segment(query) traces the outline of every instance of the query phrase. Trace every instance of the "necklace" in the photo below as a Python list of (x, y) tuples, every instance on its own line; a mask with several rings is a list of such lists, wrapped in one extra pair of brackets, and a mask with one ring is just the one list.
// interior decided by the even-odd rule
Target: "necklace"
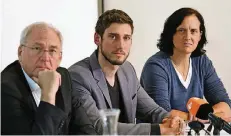
[[(175, 64), (175, 63), (171, 58), (171, 61), (174, 67), (177, 71), (178, 72), (182, 75), (184, 79), (186, 79), (188, 74), (189, 67), (189, 65), (187, 70), (181, 70), (181, 68)], [(183, 72), (182, 73), (182, 71), (183, 71)]]

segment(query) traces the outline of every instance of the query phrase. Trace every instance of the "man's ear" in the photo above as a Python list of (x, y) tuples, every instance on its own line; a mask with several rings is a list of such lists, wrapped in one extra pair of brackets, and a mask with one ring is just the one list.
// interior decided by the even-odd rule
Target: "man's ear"
[(101, 43), (101, 36), (97, 33), (95, 31), (94, 37), (94, 41), (97, 46), (99, 46)]
[(22, 47), (23, 46), (19, 45), (18, 50), (18, 59), (20, 63), (21, 61), (22, 55), (21, 57), (22, 53)]
[(62, 60), (62, 55), (64, 54), (61, 53), (58, 59), (58, 67), (59, 67)]

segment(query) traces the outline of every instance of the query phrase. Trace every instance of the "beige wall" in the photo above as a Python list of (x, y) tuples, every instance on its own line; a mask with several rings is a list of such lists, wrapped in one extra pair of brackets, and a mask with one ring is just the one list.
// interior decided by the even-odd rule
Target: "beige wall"
[(231, 14), (231, 0), (104, 0), (104, 10), (115, 8), (121, 9), (128, 13), (132, 18), (134, 20), (135, 30), (133, 38), (133, 44), (130, 55), (129, 60), (134, 66), (137, 72), (139, 78), (143, 67), (145, 62), (150, 56), (158, 51), (156, 47), (157, 40), (163, 28), (164, 22), (167, 17), (179, 8), (186, 6), (190, 7), (195, 8), (202, 14), (205, 20), (207, 32), (208, 43), (206, 47), (208, 55), (213, 62), (214, 65), (219, 76), (222, 80), (225, 86), (229, 93), (229, 96), (231, 96)]

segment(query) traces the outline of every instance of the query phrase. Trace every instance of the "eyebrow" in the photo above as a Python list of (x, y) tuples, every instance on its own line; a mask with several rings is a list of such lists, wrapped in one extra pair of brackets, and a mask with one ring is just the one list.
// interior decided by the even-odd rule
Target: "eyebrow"
[(198, 30), (200, 29), (194, 28), (190, 29), (193, 30)]
[[(49, 48), (57, 48), (58, 50), (58, 45), (49, 45)], [(34, 45), (38, 45), (43, 46), (45, 45), (43, 43), (35, 42)]]
[[(117, 33), (109, 33), (109, 35), (114, 35), (119, 36), (119, 34)], [(126, 34), (123, 36), (130, 36), (132, 35)]]
[[(175, 29), (186, 29), (188, 28), (182, 27), (178, 27)], [(189, 30), (194, 30), (192, 29), (199, 30), (196, 28), (192, 28)], [(199, 27), (199, 29), (200, 29), (200, 28)]]

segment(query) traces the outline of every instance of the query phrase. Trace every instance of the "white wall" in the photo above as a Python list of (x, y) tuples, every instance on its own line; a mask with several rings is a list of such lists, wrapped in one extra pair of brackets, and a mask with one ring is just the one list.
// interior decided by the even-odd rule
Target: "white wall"
[(1, 59), (2, 53), (1, 49), (2, 41), (2, 20), (3, 10), (2, 6), (3, 8), (2, 1), (0, 1), (0, 65), (1, 63)]
[(137, 72), (139, 78), (144, 64), (149, 57), (158, 51), (159, 51), (156, 46), (157, 40), (159, 36), (162, 31), (165, 20), (176, 10), (180, 8), (185, 6), (194, 8), (198, 10), (203, 16), (205, 20), (207, 33), (208, 43), (206, 47), (208, 55), (213, 62), (214, 65), (219, 76), (222, 80), (231, 97), (231, 59), (230, 61), (231, 55), (231, 4), (231, 0), (105, 0), (104, 6), (105, 10), (116, 8), (121, 9), (128, 13), (132, 18), (134, 22), (135, 31), (133, 38), (133, 44), (130, 55), (128, 59), (134, 66)]
[(1, 53), (1, 71), (8, 65), (12, 62), (17, 59), (17, 49), (19, 44), (20, 36), (21, 31), (29, 24), (37, 21), (44, 21), (52, 24), (60, 30), (64, 38), (63, 51), (63, 59), (60, 66), (68, 67), (78, 61), (86, 57), (90, 56), (92, 52), (96, 49), (93, 38), (94, 34), (94, 29), (98, 16), (98, 9), (97, 0), (0, 0), (2, 4), (0, 11), (2, 17), (0, 21), (2, 21), (2, 29), (1, 34), (2, 32)]

